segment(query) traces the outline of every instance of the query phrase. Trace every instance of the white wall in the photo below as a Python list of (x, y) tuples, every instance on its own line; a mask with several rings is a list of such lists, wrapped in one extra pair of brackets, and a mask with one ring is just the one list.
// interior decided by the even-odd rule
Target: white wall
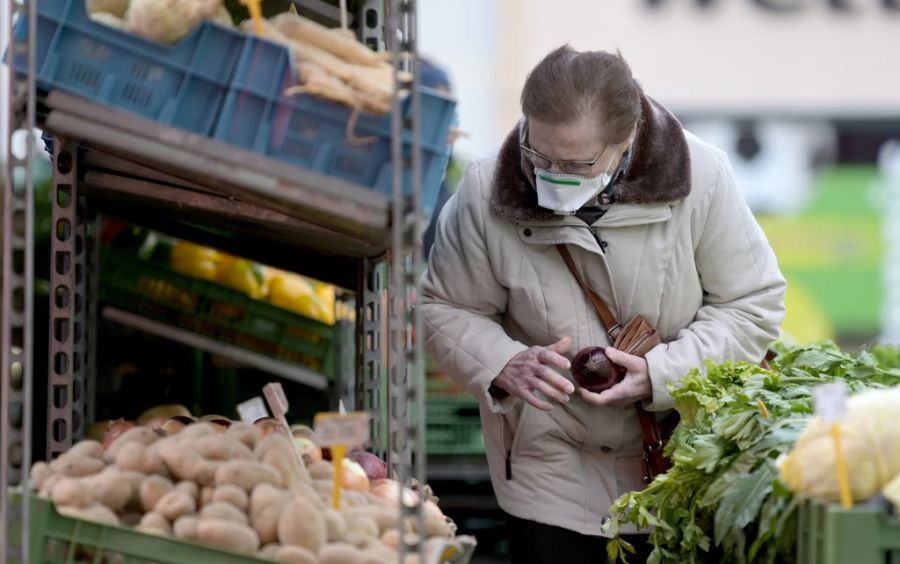
[(724, 114), (753, 114), (900, 116), (900, 72), (895, 68), (900, 46), (900, 12), (883, 10), (883, 0), (845, 0), (855, 11), (846, 14), (829, 9), (827, 0), (768, 0), (772, 3), (806, 5), (794, 14), (774, 14), (759, 7), (755, 0), (717, 0), (713, 9), (699, 10), (696, 0), (660, 0), (661, 7), (650, 9), (646, 0), (420, 0), (420, 38), (422, 50), (449, 65), (458, 85), (463, 128), (473, 136), (460, 144), (466, 149), (485, 150), (499, 143), (518, 115), (518, 95), (527, 72), (551, 49), (567, 42), (580, 49), (620, 49), (649, 93), (681, 113)]
[(504, 64), (500, 56), (503, 28), (502, 2), (495, 0), (419, 0), (419, 51), (441, 65), (450, 73), (455, 95), (459, 100), (460, 129), (469, 135), (456, 143), (458, 153), (469, 155), (483, 153), (501, 141), (496, 135), (498, 114), (502, 112), (497, 79), (497, 69)]

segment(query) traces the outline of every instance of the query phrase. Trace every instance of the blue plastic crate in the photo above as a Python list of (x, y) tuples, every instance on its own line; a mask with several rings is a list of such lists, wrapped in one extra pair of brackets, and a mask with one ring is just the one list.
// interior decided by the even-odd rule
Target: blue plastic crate
[[(212, 135), (246, 37), (242, 33), (208, 22), (201, 24), (174, 47), (156, 43), (93, 21), (89, 17), (84, 0), (39, 0), (37, 8), (37, 86), (44, 90), (58, 89), (76, 94), (174, 126), (207, 136)], [(16, 37), (27, 37), (26, 21), (22, 19), (15, 28)], [(14, 65), (17, 72), (26, 72), (26, 60), (20, 56), (15, 59)]]
[[(253, 37), (248, 37), (240, 56), (231, 89), (225, 102), (215, 135), (217, 140), (249, 149), (298, 166), (331, 175), (391, 195), (393, 174), (391, 163), (391, 116), (360, 113), (353, 132), (359, 137), (375, 137), (375, 141), (361, 145), (351, 143), (347, 138), (346, 126), (353, 112), (351, 108), (309, 95), (286, 96), (284, 92), (296, 83), (289, 52), (283, 46)], [(449, 158), (448, 133), (455, 119), (455, 100), (432, 89), (420, 87), (423, 207), (428, 214), (434, 207)], [(407, 98), (403, 110), (405, 116), (411, 114), (411, 101)], [(407, 133), (403, 146), (409, 151), (411, 140)], [(408, 192), (411, 185), (411, 178), (406, 178), (404, 184)]]

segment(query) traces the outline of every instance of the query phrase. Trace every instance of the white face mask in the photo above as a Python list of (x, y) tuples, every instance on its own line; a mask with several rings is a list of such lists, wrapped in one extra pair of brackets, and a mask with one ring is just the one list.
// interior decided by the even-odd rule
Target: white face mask
[(536, 189), (538, 197), (538, 203), (541, 207), (552, 210), (561, 215), (571, 215), (599, 194), (608, 186), (612, 179), (612, 174), (604, 172), (592, 178), (569, 174), (563, 174), (551, 173), (543, 169), (535, 168)]

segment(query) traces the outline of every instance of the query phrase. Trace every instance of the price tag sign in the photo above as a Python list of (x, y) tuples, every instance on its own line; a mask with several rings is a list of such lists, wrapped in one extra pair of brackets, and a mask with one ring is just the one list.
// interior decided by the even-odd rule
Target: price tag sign
[(816, 415), (822, 418), (824, 422), (833, 424), (841, 421), (846, 417), (848, 393), (846, 383), (840, 380), (832, 383), (820, 385), (814, 388), (814, 402)]
[(237, 409), (242, 421), (249, 424), (254, 424), (257, 420), (269, 417), (269, 414), (261, 397), (257, 396), (238, 404)]
[(365, 412), (352, 412), (343, 414), (332, 412), (318, 413), (314, 419), (314, 430), (316, 437), (316, 442), (321, 446), (343, 445), (351, 448), (364, 446), (370, 440), (370, 432), (369, 415)]
[(280, 420), (283, 419), (289, 408), (288, 402), (282, 386), (279, 382), (266, 384), (263, 388), (263, 392), (267, 402), (272, 412), (274, 417)]

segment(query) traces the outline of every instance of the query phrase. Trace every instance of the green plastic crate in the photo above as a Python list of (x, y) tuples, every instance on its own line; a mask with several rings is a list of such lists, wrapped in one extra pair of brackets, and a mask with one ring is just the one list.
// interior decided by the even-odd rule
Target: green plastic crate
[(441, 397), (429, 396), (426, 400), (426, 450), (429, 454), (446, 455), (484, 454), (484, 444), (477, 400), (468, 395), (455, 397)]
[(882, 508), (871, 506), (860, 506), (847, 510), (838, 505), (825, 505), (809, 503), (800, 508), (798, 532), (798, 564), (900, 564), (900, 517), (889, 516)]
[[(145, 534), (126, 527), (112, 526), (61, 516), (49, 501), (32, 496), (30, 506), (29, 555), (31, 563), (52, 564), (97, 563), (136, 564), (195, 564), (213, 562), (220, 564), (261, 564), (269, 562), (249, 555), (230, 552), (205, 545)], [(14, 496), (20, 495), (11, 491)]]
[(192, 278), (169, 269), (166, 265), (139, 259), (128, 253), (104, 246), (101, 253), (102, 275), (100, 279), (100, 299), (110, 305), (226, 343), (311, 369), (329, 378), (335, 375), (335, 346), (337, 325), (328, 325), (247, 296), (238, 291), (209, 281)]

